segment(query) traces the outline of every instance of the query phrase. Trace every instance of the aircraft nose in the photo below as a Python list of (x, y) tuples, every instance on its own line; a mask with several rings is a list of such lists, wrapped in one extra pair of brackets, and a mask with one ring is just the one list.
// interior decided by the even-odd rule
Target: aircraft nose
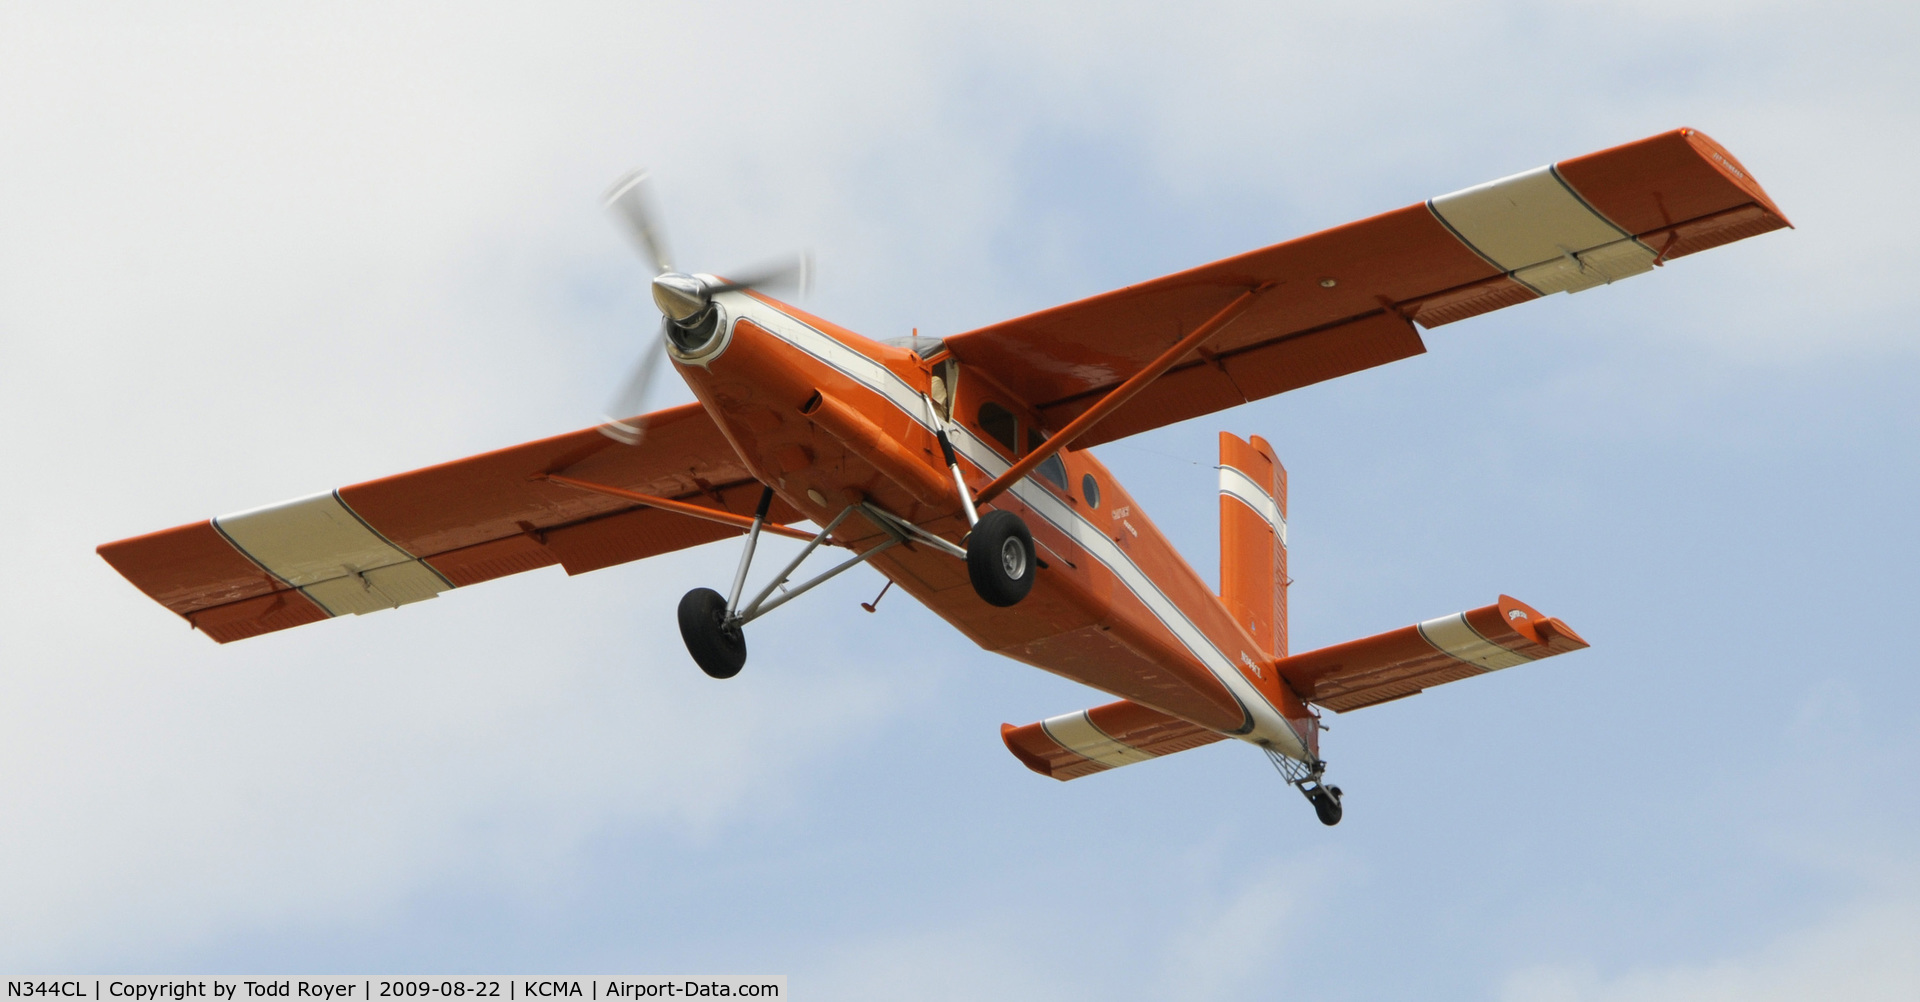
[(675, 322), (685, 321), (698, 314), (707, 307), (710, 295), (706, 286), (699, 278), (669, 271), (652, 279), (652, 296), (661, 312)]

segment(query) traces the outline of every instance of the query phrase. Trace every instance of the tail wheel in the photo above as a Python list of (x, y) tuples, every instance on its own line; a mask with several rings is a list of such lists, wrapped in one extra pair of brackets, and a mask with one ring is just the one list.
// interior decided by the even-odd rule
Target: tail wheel
[(726, 625), (727, 600), (711, 588), (697, 588), (685, 594), (678, 607), (678, 624), (689, 653), (702, 670), (711, 677), (719, 679), (731, 678), (743, 668), (747, 653), (743, 634), (738, 627)]
[(1036, 563), (1031, 533), (1019, 516), (1010, 511), (995, 510), (981, 517), (967, 539), (967, 561), (970, 579), (976, 593), (986, 602), (997, 607), (1009, 607), (1023, 600), (1032, 588)]
[(1307, 794), (1321, 823), (1327, 826), (1337, 825), (1344, 815), (1338, 788), (1320, 787)]

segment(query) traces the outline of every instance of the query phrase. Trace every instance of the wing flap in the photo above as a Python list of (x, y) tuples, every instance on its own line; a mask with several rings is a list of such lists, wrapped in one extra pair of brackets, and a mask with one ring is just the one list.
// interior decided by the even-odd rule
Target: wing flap
[[(1274, 286), (1204, 346), (1208, 353), (1226, 355), (1382, 312), (1384, 303), (1398, 303), (1492, 278), (1501, 273), (1450, 234), (1424, 205), (1416, 205), (1196, 268), (948, 338), (945, 343), (962, 362), (984, 367), (1012, 392), (1043, 408), (1119, 384), (1250, 287)], [(1320, 343), (1324, 349), (1338, 346), (1335, 339)]]
[[(647, 508), (638, 508), (553, 529), (544, 533), (546, 544), (569, 575), (576, 575), (741, 534), (739, 530), (727, 525), (697, 520), (678, 513)], [(738, 503), (718, 505), (736, 512), (742, 506)], [(757, 495), (759, 487), (756, 483), (748, 488)]]
[(978, 367), (1061, 426), (1248, 289), (1265, 288), (1252, 306), (1153, 386), (1090, 430), (1077, 444), (1092, 445), (1417, 354), (1424, 349), (1408, 321), (1429, 329), (1557, 292), (1577, 292), (1642, 274), (1670, 259), (1790, 225), (1751, 177), (1724, 149), (1694, 130), (1681, 129), (1441, 196), (1430, 201), (945, 339), (958, 360)]
[[(1209, 353), (1201, 360), (1168, 372), (1077, 440), (1076, 447), (1085, 448), (1237, 404), (1294, 389), (1425, 352), (1425, 346), (1412, 324), (1396, 313), (1376, 312), (1323, 328), (1231, 350)], [(1099, 401), (1105, 391), (1093, 391), (1041, 410), (1043, 418), (1059, 428)]]
[(1062, 715), (1020, 727), (1002, 724), (1002, 738), (1011, 752), (1032, 771), (1064, 781), (1220, 741), (1226, 736), (1191, 722), (1124, 700), (1086, 710)]
[(457, 588), (558, 563), (560, 558), (533, 533), (522, 533), (504, 538), (457, 549), (433, 556), (427, 560), (438, 572)]
[(1589, 646), (1561, 621), (1545, 616), (1518, 600), (1502, 595), (1495, 604), (1378, 635), (1284, 658), (1276, 662), (1276, 669), (1306, 700), (1339, 713), (1413, 695), (1429, 687), (1516, 666)]

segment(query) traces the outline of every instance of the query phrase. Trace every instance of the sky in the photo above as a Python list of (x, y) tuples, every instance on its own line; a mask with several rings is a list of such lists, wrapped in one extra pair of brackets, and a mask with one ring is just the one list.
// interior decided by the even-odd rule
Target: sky
[[(105, 5), (0, 3), (0, 517), (0, 933), (0, 972), (57, 973), (781, 973), (799, 999), (1201, 999), (1236, 995), (1570, 1002), (1916, 998), (1920, 985), (1920, 681), (1913, 650), (1919, 298), (1906, 266), (1920, 214), (1905, 191), (1920, 147), (1920, 11), (1894, 3), (1006, 4)], [(1686, 124), (1735, 151), (1796, 225), (1603, 289), (1531, 303), (1428, 333), (1428, 354), (1097, 449), (1203, 575), (1216, 580), (1215, 431), (1267, 436), (1290, 470), (1293, 643), (1302, 651), (1516, 596), (1580, 630), (1591, 650), (1329, 719), (1323, 746), (1347, 819), (1325, 829), (1255, 750), (1230, 742), (1062, 785), (1030, 774), (1004, 750), (996, 729), (1106, 701), (1103, 695), (982, 652), (902, 595), (865, 614), (880, 577), (853, 572), (753, 626), (746, 671), (716, 683), (689, 662), (671, 618), (680, 593), (731, 574), (730, 541), (572, 578), (551, 567), (400, 609), (216, 646), (128, 585), (91, 551), (100, 543), (591, 425), (656, 323), (642, 268), (598, 204), (605, 185), (637, 163), (651, 168), (677, 257), (712, 272), (808, 248), (819, 267), (807, 308), (872, 337), (955, 333)]]

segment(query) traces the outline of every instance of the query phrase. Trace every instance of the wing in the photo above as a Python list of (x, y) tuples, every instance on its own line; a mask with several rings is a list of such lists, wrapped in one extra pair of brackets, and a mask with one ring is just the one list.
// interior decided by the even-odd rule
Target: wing
[[(742, 515), (752, 513), (761, 489), (703, 407), (693, 404), (658, 412), (648, 417), (649, 434), (640, 446), (623, 446), (590, 429), (101, 546), (98, 553), (142, 591), (221, 643), (350, 613), (361, 614), (432, 598), (445, 590), (557, 563), (573, 575), (738, 534), (739, 528), (537, 478), (553, 474)], [(798, 514), (779, 504), (771, 514), (776, 523), (793, 520)]]
[(1413, 695), (1426, 688), (1585, 648), (1589, 645), (1558, 619), (1546, 617), (1518, 600), (1502, 595), (1496, 604), (1370, 637), (1283, 658), (1275, 664), (1276, 670), (1304, 699), (1340, 713)]
[(945, 342), (959, 361), (981, 367), (1040, 411), (1054, 429), (1064, 425), (1248, 289), (1269, 286), (1248, 309), (1194, 353), (1076, 440), (1086, 447), (1424, 352), (1415, 324), (1428, 329), (1560, 291), (1577, 292), (1651, 270), (1669, 260), (1789, 225), (1753, 178), (1723, 148), (1695, 130), (1681, 129), (1576, 159), (1568, 160), (1226, 260), (955, 336)]

